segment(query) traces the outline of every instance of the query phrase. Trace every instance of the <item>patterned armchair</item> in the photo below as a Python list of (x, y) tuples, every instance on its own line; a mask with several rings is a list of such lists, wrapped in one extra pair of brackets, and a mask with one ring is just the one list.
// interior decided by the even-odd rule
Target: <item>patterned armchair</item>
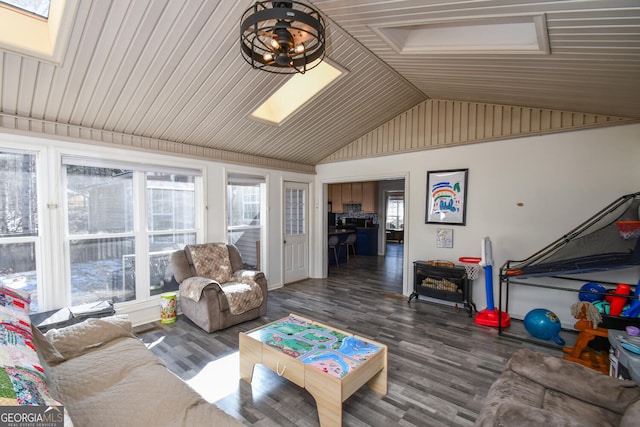
[(267, 280), (262, 272), (244, 269), (240, 253), (234, 245), (222, 243), (186, 245), (184, 249), (174, 252), (171, 258), (175, 279), (179, 284), (180, 302), (182, 313), (198, 326), (207, 332), (211, 332), (229, 327), (265, 315), (267, 307)]

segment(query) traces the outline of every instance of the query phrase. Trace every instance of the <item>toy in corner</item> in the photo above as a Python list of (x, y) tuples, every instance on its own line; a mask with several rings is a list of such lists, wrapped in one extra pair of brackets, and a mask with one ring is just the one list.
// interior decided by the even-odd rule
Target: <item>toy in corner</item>
[(472, 259), (480, 267), (484, 268), (485, 278), (485, 287), (487, 304), (487, 308), (478, 312), (475, 318), (475, 323), (480, 325), (494, 327), (509, 327), (511, 318), (508, 313), (496, 309), (494, 305), (493, 292), (493, 277), (492, 264), (493, 266), (491, 243), (489, 237), (485, 237), (482, 242), (481, 248), (482, 256), (480, 259), (476, 258), (460, 258), (461, 262), (468, 262)]

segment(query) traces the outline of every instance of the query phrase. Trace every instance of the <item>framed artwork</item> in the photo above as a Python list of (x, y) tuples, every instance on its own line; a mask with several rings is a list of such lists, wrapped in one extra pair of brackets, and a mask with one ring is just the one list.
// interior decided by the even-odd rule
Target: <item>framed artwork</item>
[(439, 248), (453, 248), (453, 229), (443, 228), (438, 228), (436, 236), (436, 246)]
[(428, 171), (427, 178), (426, 223), (430, 223), (460, 225), (465, 225), (466, 219), (466, 201), (467, 189), (468, 169), (458, 169), (456, 170)]

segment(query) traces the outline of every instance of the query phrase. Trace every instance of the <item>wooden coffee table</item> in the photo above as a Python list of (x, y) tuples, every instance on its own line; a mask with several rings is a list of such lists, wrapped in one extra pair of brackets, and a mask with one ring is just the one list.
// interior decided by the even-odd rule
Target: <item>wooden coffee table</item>
[(308, 391), (315, 399), (321, 426), (342, 426), (342, 403), (367, 382), (371, 389), (381, 394), (387, 394), (387, 346), (332, 327), (292, 314), (284, 318), (239, 335), (240, 378), (251, 383), (255, 364), (260, 363), (276, 373)]

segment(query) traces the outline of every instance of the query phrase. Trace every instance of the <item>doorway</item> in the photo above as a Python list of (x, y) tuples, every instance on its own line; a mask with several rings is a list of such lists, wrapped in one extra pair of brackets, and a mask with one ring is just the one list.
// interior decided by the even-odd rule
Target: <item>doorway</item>
[[(367, 188), (366, 184), (375, 184), (375, 192), (374, 211), (369, 210), (364, 191), (362, 193), (362, 203), (357, 198), (361, 193), (353, 191), (355, 182), (329, 184), (327, 190), (328, 201), (332, 211), (328, 217), (329, 235), (334, 231), (355, 229), (357, 235), (368, 237), (366, 241), (371, 242), (372, 227), (375, 231), (375, 250), (363, 252), (356, 250), (356, 256), (346, 259), (346, 248), (342, 245), (339, 256), (340, 262), (336, 265), (334, 253), (329, 253), (328, 245), (325, 249), (325, 258), (328, 262), (328, 275), (332, 277), (352, 277), (370, 281), (385, 294), (403, 295), (404, 289), (404, 237), (395, 241), (388, 238), (387, 223), (393, 224), (394, 229), (404, 231), (405, 178), (396, 178), (364, 182), (361, 188)], [(351, 193), (342, 191), (343, 184), (351, 185)], [(356, 248), (365, 246), (362, 241), (356, 240)], [(389, 210), (388, 195), (393, 201), (393, 207)], [(359, 191), (360, 185), (356, 186)]]
[(308, 216), (308, 184), (304, 183), (288, 182), (284, 182), (284, 189), (284, 284), (290, 283), (305, 279), (309, 277), (309, 259)]

